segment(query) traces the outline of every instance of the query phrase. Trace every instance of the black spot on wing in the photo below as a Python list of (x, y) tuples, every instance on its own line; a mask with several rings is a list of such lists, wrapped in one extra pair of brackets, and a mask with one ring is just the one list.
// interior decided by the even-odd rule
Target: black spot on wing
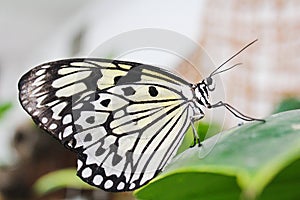
[(89, 133), (85, 136), (84, 141), (84, 142), (88, 142), (92, 140), (92, 135)]
[(122, 88), (122, 89), (124, 93), (125, 96), (130, 96), (135, 94), (136, 92), (133, 88), (129, 86), (130, 87)]
[(108, 107), (108, 106), (111, 101), (110, 99), (104, 99), (106, 100), (102, 100), (100, 103), (102, 106), (107, 107)]
[(152, 97), (156, 97), (158, 95), (158, 91), (157, 90), (154, 86), (150, 86), (148, 90), (149, 93)]
[(95, 117), (93, 116), (91, 116), (87, 118), (86, 121), (86, 122), (90, 124), (94, 124), (95, 122)]
[[(134, 68), (130, 69), (126, 75), (118, 78), (116, 76), (115, 79), (117, 78), (117, 83), (119, 84), (123, 84), (137, 82), (141, 81), (142, 72), (142, 68), (140, 67), (138, 68)], [(144, 65), (139, 65), (142, 66)]]
[(113, 156), (112, 163), (113, 166), (115, 166), (123, 159), (122, 156), (119, 155), (115, 153)]
[(101, 147), (103, 146), (99, 146), (95, 153), (95, 156), (99, 156), (103, 154), (106, 150), (103, 148)]

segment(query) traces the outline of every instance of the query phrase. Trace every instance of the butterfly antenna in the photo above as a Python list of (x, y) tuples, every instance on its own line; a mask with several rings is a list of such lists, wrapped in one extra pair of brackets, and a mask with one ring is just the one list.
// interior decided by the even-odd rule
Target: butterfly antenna
[[(238, 65), (236, 65), (235, 65), (231, 67), (221, 71), (222, 72), (218, 72), (219, 69), (221, 68), (235, 57), (247, 48), (257, 41), (259, 40), (257, 39), (248, 44), (232, 56), (223, 63), (212, 72), (209, 76), (210, 77), (211, 77), (217, 74), (228, 70), (236, 66)], [(237, 64), (239, 65), (241, 64)]]
[(210, 77), (224, 72), (236, 67), (240, 65), (242, 65), (242, 63), (238, 63), (230, 67), (220, 71), (215, 72), (214, 74), (210, 76)]

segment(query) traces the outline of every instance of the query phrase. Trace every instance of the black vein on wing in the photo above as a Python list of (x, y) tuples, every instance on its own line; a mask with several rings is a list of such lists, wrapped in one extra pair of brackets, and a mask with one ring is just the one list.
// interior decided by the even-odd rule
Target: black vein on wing
[[(145, 147), (142, 151), (142, 153), (137, 161), (135, 165), (132, 166), (132, 171), (135, 172), (140, 160), (141, 159), (143, 154), (150, 146), (153, 141), (165, 127), (166, 126), (176, 117), (178, 117), (178, 119), (176, 119), (175, 123), (173, 123), (169, 130), (166, 132), (163, 133), (165, 134), (164, 136), (157, 145), (153, 152), (149, 157), (147, 163), (152, 159), (156, 152), (172, 131), (174, 127), (175, 127), (181, 116), (182, 113), (185, 112), (186, 108), (185, 107), (181, 113), (181, 114), (175, 113), (171, 119), (167, 121), (167, 123), (158, 130), (154, 135), (148, 142), (145, 146)], [(167, 115), (171, 114), (172, 112), (179, 111), (178, 108), (182, 107), (182, 106), (187, 103), (185, 102), (181, 104), (179, 104), (167, 113)], [(135, 148), (139, 141), (140, 136), (137, 141), (136, 139), (136, 145), (133, 147)], [(146, 169), (147, 166), (145, 165), (143, 169), (143, 170)], [(157, 169), (158, 172), (161, 169)], [(133, 175), (133, 173), (131, 177), (132, 179)], [(181, 131), (180, 129), (179, 133)], [(167, 153), (169, 151), (168, 149)], [(145, 171), (141, 172), (143, 173)], [(131, 162), (133, 162), (132, 160)], [(161, 121), (161, 118), (160, 119)]]

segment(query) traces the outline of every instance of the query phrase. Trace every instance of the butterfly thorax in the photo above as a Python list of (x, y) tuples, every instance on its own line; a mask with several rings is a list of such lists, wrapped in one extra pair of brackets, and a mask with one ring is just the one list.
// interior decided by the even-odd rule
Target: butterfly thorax
[(208, 93), (209, 91), (208, 86), (206, 82), (206, 80), (204, 80), (194, 85), (193, 88), (195, 92), (195, 97), (198, 103), (202, 106), (206, 107), (210, 107), (211, 105), (209, 101), (209, 93)]

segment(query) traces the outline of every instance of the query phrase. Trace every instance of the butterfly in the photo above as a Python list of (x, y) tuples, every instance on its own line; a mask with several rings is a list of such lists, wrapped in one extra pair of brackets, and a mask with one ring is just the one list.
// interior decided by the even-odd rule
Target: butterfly
[[(239, 53), (239, 52), (215, 70), (205, 79), (198, 83), (192, 84), (169, 71), (154, 66), (133, 62), (93, 58), (74, 58), (45, 63), (30, 70), (19, 80), (19, 99), (22, 106), (38, 126), (45, 130), (67, 148), (77, 153), (77, 175), (84, 181), (103, 190), (114, 192), (134, 190), (146, 184), (161, 171), (174, 156), (189, 126), (193, 127), (193, 122), (200, 119), (204, 116), (203, 109), (224, 106), (235, 115), (245, 120), (260, 120), (245, 116), (229, 105), (221, 101), (215, 104), (209, 103), (209, 92), (213, 91), (215, 87), (213, 76), (230, 69), (238, 65), (222, 70), (223, 65)], [(194, 144), (202, 145), (194, 130)], [(240, 51), (252, 44), (252, 42)]]

